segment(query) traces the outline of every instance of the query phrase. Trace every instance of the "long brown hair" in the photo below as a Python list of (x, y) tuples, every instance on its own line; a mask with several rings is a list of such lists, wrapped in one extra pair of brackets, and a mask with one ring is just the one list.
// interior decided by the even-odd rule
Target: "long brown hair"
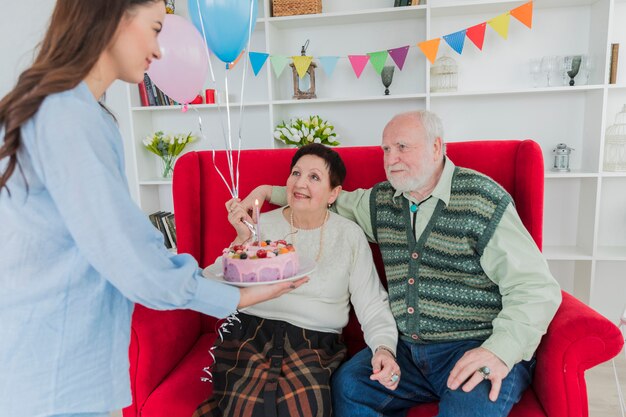
[(0, 173), (0, 192), (5, 187), (11, 195), (6, 183), (19, 165), (17, 154), (21, 144), (21, 126), (37, 112), (44, 99), (49, 95), (74, 88), (87, 76), (115, 35), (118, 26), (126, 11), (140, 4), (164, 0), (57, 0), (48, 29), (43, 40), (39, 46), (39, 51), (32, 66), (20, 74), (16, 85), (0, 102), (0, 127), (5, 126), (4, 141), (0, 147), (0, 161), (8, 157), (8, 163), (4, 171)]

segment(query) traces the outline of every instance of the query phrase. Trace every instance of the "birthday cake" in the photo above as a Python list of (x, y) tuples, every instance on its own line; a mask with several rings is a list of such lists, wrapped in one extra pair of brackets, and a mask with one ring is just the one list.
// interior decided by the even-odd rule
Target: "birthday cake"
[(243, 282), (247, 283), (276, 281), (292, 277), (297, 273), (299, 266), (297, 253), (292, 245), (283, 240), (273, 241), (269, 240), (250, 244), (236, 245), (224, 249), (222, 257), (223, 263), (223, 279), (230, 282)]

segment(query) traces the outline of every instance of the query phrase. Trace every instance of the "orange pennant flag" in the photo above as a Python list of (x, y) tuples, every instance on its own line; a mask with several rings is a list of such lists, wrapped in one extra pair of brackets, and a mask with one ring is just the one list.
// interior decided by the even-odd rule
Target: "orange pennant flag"
[(244, 50), (242, 50), (238, 57), (232, 62), (227, 64), (227, 69), (233, 69), (235, 66), (239, 61), (243, 55), (244, 54)]
[(430, 62), (433, 65), (437, 55), (437, 54), (441, 38), (436, 38), (427, 41), (421, 42), (417, 45), (422, 51)]
[(532, 28), (533, 4), (532, 0), (529, 2), (510, 11), (511, 15), (529, 28)]
[(466, 30), (466, 35), (476, 46), (480, 50), (482, 50), (484, 41), (486, 22), (482, 23), (471, 27)]

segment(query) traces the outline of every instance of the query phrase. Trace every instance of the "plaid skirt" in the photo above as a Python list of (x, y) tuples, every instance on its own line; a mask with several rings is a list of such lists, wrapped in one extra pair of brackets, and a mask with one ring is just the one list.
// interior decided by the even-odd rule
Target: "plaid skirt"
[(346, 348), (339, 334), (326, 333), (304, 329), (282, 321), (265, 319), (240, 313), (241, 325), (235, 322), (224, 336), (224, 342), (218, 344), (214, 351), (216, 361), (213, 370), (213, 396), (202, 403), (192, 417), (263, 417), (312, 416), (323, 417), (331, 415), (330, 377), (346, 357)]

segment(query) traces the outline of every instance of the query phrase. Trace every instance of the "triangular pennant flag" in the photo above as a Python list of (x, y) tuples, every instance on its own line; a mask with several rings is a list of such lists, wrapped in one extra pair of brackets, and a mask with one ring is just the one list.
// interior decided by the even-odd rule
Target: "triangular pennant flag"
[(359, 78), (361, 74), (369, 59), (370, 58), (366, 55), (348, 55), (348, 57), (352, 66), (356, 76)]
[(265, 53), (255, 52), (249, 52), (249, 57), (251, 66), (256, 77), (263, 66), (269, 55), (269, 54)]
[(458, 54), (462, 54), (464, 43), (466, 33), (466, 29), (450, 34), (443, 36), (444, 40), (448, 43), (451, 48), (455, 50)]
[(481, 23), (466, 29), (466, 35), (475, 45), (478, 49), (482, 51), (484, 40), (485, 30), (486, 26), (486, 22)]
[(381, 74), (383, 68), (386, 62), (389, 53), (385, 50), (383, 51), (373, 52), (368, 54), (370, 62), (378, 74)]
[(307, 71), (312, 61), (313, 57), (311, 56), (293, 56), (290, 58), (292, 58), (294, 65), (300, 78), (303, 78)]
[(533, 4), (532, 0), (530, 2), (511, 10), (510, 14), (518, 20), (529, 28), (532, 28)]
[(488, 21), (487, 22), (497, 33), (505, 39), (507, 39), (510, 19), (510, 14), (507, 12)]
[(409, 45), (405, 46), (388, 50), (388, 52), (391, 57), (394, 61), (399, 69), (400, 70), (402, 70), (406, 59), (407, 53), (408, 55)]
[(431, 64), (433, 64), (436, 58), (441, 38), (436, 38), (430, 40), (418, 43), (418, 46), (422, 51)]
[(270, 61), (272, 65), (274, 71), (277, 78), (281, 75), (285, 67), (288, 62), (288, 58), (285, 56), (275, 55), (270, 56)]
[(325, 72), (328, 76), (331, 76), (336, 66), (339, 56), (322, 56), (317, 58)]

